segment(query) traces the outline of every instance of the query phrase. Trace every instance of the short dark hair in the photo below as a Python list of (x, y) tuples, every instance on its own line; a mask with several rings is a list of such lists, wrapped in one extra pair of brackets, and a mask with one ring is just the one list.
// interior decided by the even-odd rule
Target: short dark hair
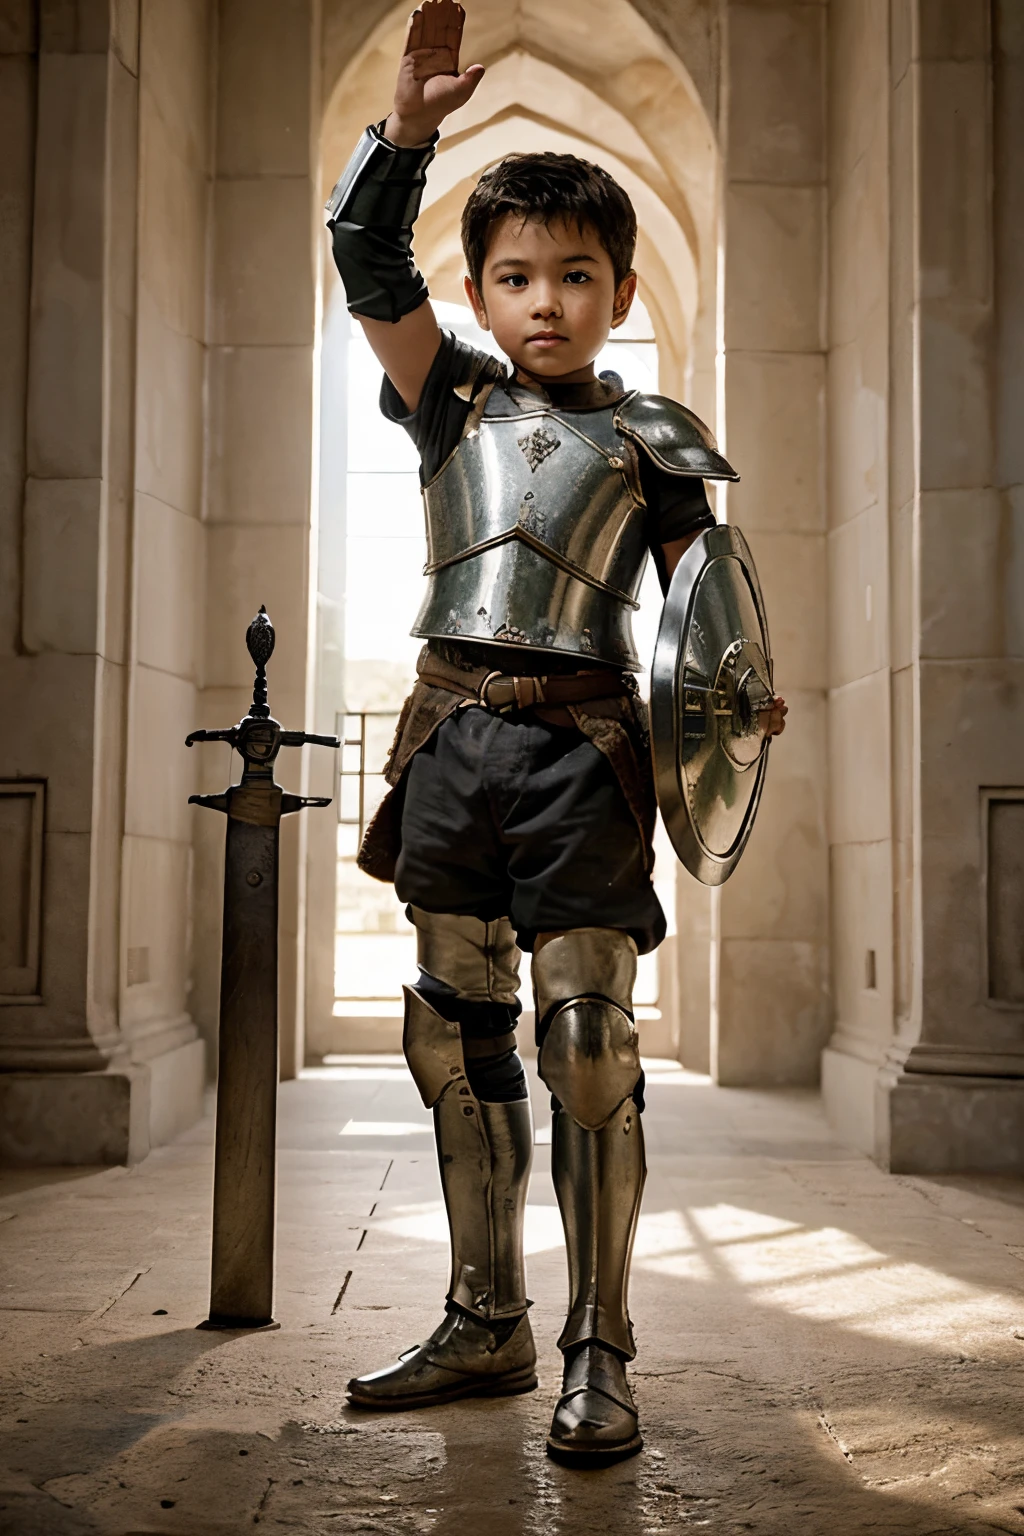
[(604, 168), (571, 154), (545, 153), (512, 153), (483, 173), (464, 207), (461, 226), (462, 242), (470, 277), (479, 290), (489, 236), (494, 225), (508, 214), (549, 223), (557, 218), (576, 223), (580, 230), (590, 225), (612, 261), (617, 285), (631, 271), (637, 235), (636, 215), (627, 193)]

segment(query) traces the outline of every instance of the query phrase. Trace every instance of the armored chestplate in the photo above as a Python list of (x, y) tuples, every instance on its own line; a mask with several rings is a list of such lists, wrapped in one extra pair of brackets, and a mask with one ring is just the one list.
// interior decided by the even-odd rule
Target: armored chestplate
[(627, 477), (623, 440), (614, 418), (621, 403), (570, 412), (539, 403), (536, 410), (520, 410), (502, 389), (492, 389), (477, 426), (469, 431), (424, 491), (428, 553), (428, 589), (413, 635), (520, 645), (639, 671), (630, 623), (648, 553), (643, 503)]

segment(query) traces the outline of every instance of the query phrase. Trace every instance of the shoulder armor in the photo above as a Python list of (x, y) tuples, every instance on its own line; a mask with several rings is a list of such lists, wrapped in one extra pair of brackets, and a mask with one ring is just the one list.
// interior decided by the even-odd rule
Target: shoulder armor
[(628, 396), (617, 409), (613, 420), (617, 429), (642, 447), (656, 466), (670, 474), (736, 481), (740, 477), (719, 453), (715, 439), (709, 428), (690, 410), (668, 397), (637, 391)]

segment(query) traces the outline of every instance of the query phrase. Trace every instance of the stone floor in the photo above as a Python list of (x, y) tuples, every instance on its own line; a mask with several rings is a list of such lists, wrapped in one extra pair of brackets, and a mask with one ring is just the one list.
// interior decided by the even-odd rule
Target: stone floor
[[(546, 1425), (558, 1386), (557, 1335), (565, 1290), (564, 1260), (541, 1128), (527, 1242), (542, 1386), (531, 1395), (394, 1416), (365, 1416), (344, 1406), (345, 1378), (386, 1361), (436, 1323), (445, 1281), (444, 1229), (428, 1122), (399, 1059), (360, 1060), (286, 1085), (281, 1092), (278, 1331), (249, 1335), (196, 1332), (206, 1301), (212, 1126), (210, 1120), (134, 1169), (7, 1172), (0, 1176), (0, 1435), (0, 1530), (7, 1536), (144, 1535), (223, 1536), (240, 1531), (515, 1536), (612, 1531), (634, 1536), (701, 1528), (714, 1534), (1024, 1532), (1024, 1184), (1005, 1180), (891, 1178), (833, 1142), (812, 1095), (719, 1090), (666, 1062), (652, 1066), (646, 1121), (651, 1171), (637, 1242), (632, 1306), (640, 1348), (633, 1376), (648, 1448), (634, 1461), (590, 1475), (556, 1466), (542, 1454)], [(544, 1127), (543, 1096), (535, 1092), (537, 1125)]]

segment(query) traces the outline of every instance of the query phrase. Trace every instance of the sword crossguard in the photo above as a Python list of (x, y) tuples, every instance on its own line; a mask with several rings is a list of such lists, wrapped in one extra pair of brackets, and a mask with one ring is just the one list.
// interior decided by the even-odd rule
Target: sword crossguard
[(214, 809), (227, 814), (229, 809), (228, 792), (214, 795), (204, 795), (196, 794), (189, 796), (188, 804), (197, 804), (206, 808)]
[(198, 730), (190, 733), (186, 739), (185, 745), (190, 748), (197, 742), (218, 741), (227, 742), (234, 746), (237, 738), (238, 726), (226, 729), (206, 730)]
[(282, 794), (281, 813), (283, 815), (299, 811), (305, 808), (321, 808), (329, 806), (332, 802), (331, 797), (309, 797), (287, 793)]
[(281, 731), (279, 740), (281, 746), (298, 747), (308, 744), (320, 745), (338, 749), (341, 745), (340, 738), (334, 735), (323, 735), (306, 733), (301, 731)]

